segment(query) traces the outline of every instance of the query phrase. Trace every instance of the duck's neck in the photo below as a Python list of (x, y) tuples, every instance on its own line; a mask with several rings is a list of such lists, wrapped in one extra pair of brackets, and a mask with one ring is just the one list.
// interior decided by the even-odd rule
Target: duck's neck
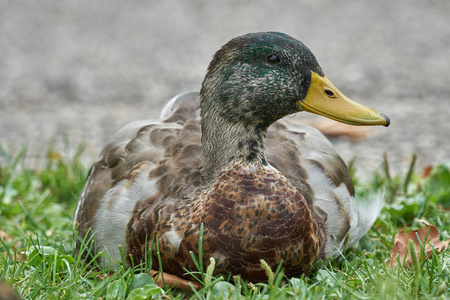
[(267, 164), (264, 153), (264, 141), (267, 128), (242, 124), (240, 123), (233, 123), (226, 119), (218, 116), (206, 120), (202, 119), (203, 168), (202, 173), (207, 182), (213, 181), (221, 171), (235, 164), (244, 164), (265, 165)]

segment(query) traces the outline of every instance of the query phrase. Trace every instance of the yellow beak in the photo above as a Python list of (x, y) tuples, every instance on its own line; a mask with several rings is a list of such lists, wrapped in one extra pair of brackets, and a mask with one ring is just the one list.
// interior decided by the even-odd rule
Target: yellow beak
[(389, 126), (390, 120), (387, 116), (372, 109), (355, 102), (348, 98), (337, 89), (326, 76), (321, 76), (314, 72), (312, 72), (310, 88), (305, 99), (298, 101), (299, 111), (306, 111), (324, 116), (337, 121), (353, 125), (380, 125)]

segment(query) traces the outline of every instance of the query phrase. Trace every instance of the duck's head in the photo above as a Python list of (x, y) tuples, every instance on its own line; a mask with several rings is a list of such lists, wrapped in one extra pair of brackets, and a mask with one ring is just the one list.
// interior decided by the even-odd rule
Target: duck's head
[(390, 121), (388, 117), (376, 111), (350, 100), (335, 87), (325, 75), (311, 51), (301, 42), (285, 34), (277, 32), (261, 32), (248, 34), (234, 38), (222, 47), (215, 55), (209, 67), (202, 85), (201, 96), (202, 119), (219, 117), (228, 122), (265, 128), (275, 121), (285, 116), (301, 111), (306, 111), (321, 115), (343, 123), (355, 125), (380, 125), (389, 126)]

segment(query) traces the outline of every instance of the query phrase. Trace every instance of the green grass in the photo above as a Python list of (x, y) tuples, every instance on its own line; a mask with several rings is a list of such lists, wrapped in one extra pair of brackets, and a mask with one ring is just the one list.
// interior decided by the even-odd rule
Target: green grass
[(445, 299), (450, 292), (449, 274), (450, 254), (448, 249), (439, 254), (433, 253), (431, 259), (418, 261), (412, 268), (406, 269), (399, 267), (393, 270), (386, 267), (385, 263), (390, 256), (395, 235), (403, 227), (410, 229), (418, 228), (417, 218), (425, 218), (439, 229), (442, 240), (450, 237), (450, 163), (435, 166), (431, 175), (423, 180), (414, 170), (414, 162), (406, 174), (393, 176), (386, 159), (380, 158), (381, 171), (373, 175), (369, 182), (361, 182), (355, 179), (357, 194), (362, 196), (369, 191), (385, 189), (387, 201), (379, 219), (366, 236), (354, 248), (347, 250), (337, 261), (325, 263), (312, 274), (298, 278), (285, 278), (281, 269), (273, 273), (268, 269), (269, 283), (249, 284), (236, 277), (229, 280), (209, 276), (213, 268), (197, 263), (202, 271), (195, 275), (205, 286), (202, 290), (193, 292), (180, 291), (169, 288), (161, 289), (155, 285), (152, 277), (146, 274), (152, 262), (132, 269), (121, 268), (109, 274), (101, 271), (88, 270), (79, 257), (74, 256), (73, 232), (71, 222), (77, 199), (84, 184), (88, 168), (80, 163), (79, 157), (83, 150), (81, 146), (74, 156), (62, 155), (50, 151), (43, 167), (31, 170), (24, 163), (25, 151), (13, 154), (0, 148), (0, 228), (2, 237), (0, 243), (0, 278), (15, 289), (26, 299), (145, 299), (151, 296), (157, 298), (165, 297), (176, 298), (221, 299), (225, 298), (244, 299), (360, 299)]

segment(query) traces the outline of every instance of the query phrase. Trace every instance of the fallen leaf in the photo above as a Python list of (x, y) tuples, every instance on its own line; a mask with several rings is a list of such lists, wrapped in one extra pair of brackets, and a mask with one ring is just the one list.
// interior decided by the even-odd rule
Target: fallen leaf
[(58, 161), (62, 161), (62, 157), (63, 158), (61, 154), (56, 152), (49, 152), (47, 155), (48, 158), (52, 160)]
[(95, 277), (101, 280), (103, 280), (108, 277), (111, 277), (111, 275), (108, 275), (103, 273), (99, 273), (95, 275)]
[(306, 121), (307, 125), (311, 126), (319, 130), (325, 135), (329, 137), (338, 137), (345, 136), (353, 140), (361, 140), (365, 138), (369, 135), (370, 131), (368, 127), (359, 126), (355, 126), (342, 123), (327, 119), (322, 119)]
[[(18, 247), (20, 243), (19, 241), (15, 241), (11, 246), (10, 251), (10, 253), (4, 252), (1, 254), (5, 256), (9, 254), (12, 256), (13, 260), (17, 262), (20, 261), (26, 261), (27, 259), (26, 255), (21, 251), (15, 251), (20, 247)], [(12, 236), (4, 231), (0, 229), (0, 240), (2, 240), (6, 242), (11, 242), (12, 240)]]
[(12, 240), (12, 236), (8, 234), (4, 231), (0, 229), (0, 239), (5, 241), (8, 242)]
[(423, 170), (422, 174), (422, 178), (426, 178), (429, 177), (433, 169), (433, 166), (430, 165), (426, 166)]
[[(180, 277), (163, 272), (164, 281), (165, 285), (170, 287), (174, 287), (178, 289), (184, 289), (182, 290), (192, 291), (192, 289), (190, 283), (197, 291), (201, 286), (199, 283), (192, 281), (180, 278)], [(150, 274), (153, 278), (155, 282), (158, 286), (163, 288), (164, 286), (162, 279), (162, 276), (160, 276), (160, 272), (155, 270), (150, 270)]]
[(424, 247), (426, 255), (425, 259), (431, 256), (433, 250), (432, 245), (438, 254), (448, 248), (450, 240), (444, 241), (439, 241), (439, 233), (438, 228), (421, 219), (417, 221), (426, 225), (422, 228), (405, 233), (405, 228), (395, 236), (393, 249), (391, 255), (391, 257), (386, 264), (389, 267), (393, 269), (396, 267), (398, 258), (400, 255), (400, 262), (404, 262), (403, 267), (412, 266), (412, 262), (411, 253), (408, 252), (408, 240), (413, 240), (415, 248), (415, 256), (419, 259), (422, 249), (421, 243)]
[[(24, 253), (23, 251), (19, 252), (18, 251), (14, 251), (15, 247), (14, 249), (13, 247), (11, 255), (14, 261), (17, 262), (21, 261), (23, 262), (27, 261), (27, 257)], [(5, 251), (4, 253), (5, 257), (7, 253)]]

